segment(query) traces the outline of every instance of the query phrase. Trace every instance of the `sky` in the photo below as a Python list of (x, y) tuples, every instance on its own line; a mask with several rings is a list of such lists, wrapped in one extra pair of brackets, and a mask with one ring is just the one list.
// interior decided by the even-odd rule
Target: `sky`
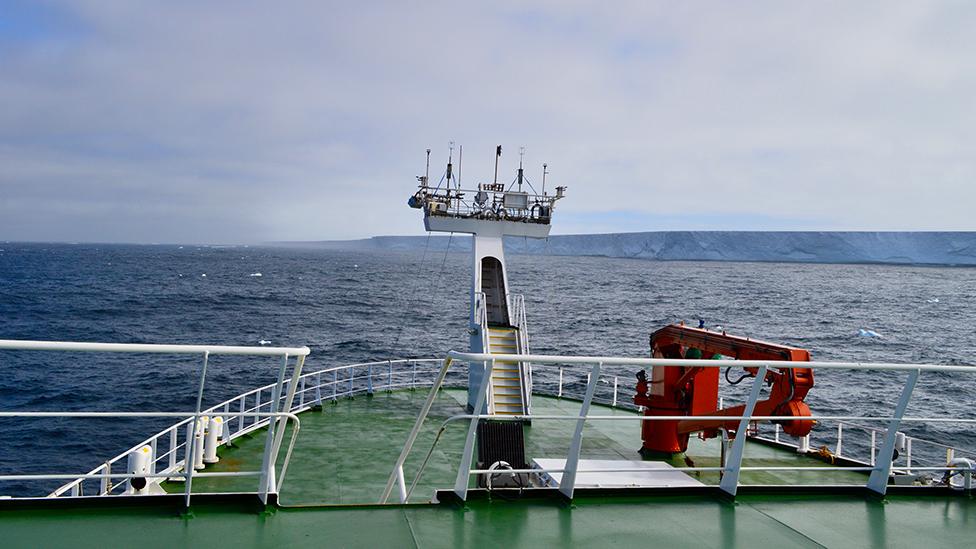
[(495, 145), (503, 145), (499, 179), (511, 181), (523, 146), (526, 174), (538, 186), (544, 161), (549, 166), (548, 188), (564, 184), (569, 190), (555, 212), (553, 234), (664, 230), (974, 230), (976, 198), (976, 2), (764, 2), (339, 2), (318, 1), (236, 2), (107, 0), (62, 2), (2, 0), (0, 4), (0, 241), (247, 243), (286, 240), (320, 240), (423, 233), (421, 214), (405, 206), (431, 148), (432, 180), (441, 175), (451, 141), (464, 148), (460, 172), (464, 186), (492, 180)]

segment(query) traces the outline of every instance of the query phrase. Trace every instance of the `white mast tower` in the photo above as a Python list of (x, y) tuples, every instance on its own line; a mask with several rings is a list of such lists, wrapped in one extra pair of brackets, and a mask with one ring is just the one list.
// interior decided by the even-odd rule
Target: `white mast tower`
[[(543, 179), (541, 193), (537, 193), (525, 176), (522, 165), (523, 147), (515, 180), (508, 187), (498, 182), (498, 160), (501, 154), (501, 145), (496, 148), (494, 182), (478, 184), (477, 189), (462, 189), (453, 172), (453, 142), (445, 174), (437, 186), (432, 188), (429, 183), (430, 149), (427, 149), (427, 170), (424, 176), (418, 176), (419, 189), (408, 201), (409, 206), (424, 210), (425, 227), (429, 231), (473, 234), (473, 267), (470, 326), (470, 352), (500, 354), (529, 354), (523, 295), (510, 293), (504, 251), (503, 236), (545, 238), (549, 235), (553, 208), (556, 201), (564, 197), (565, 187), (557, 187), (554, 196), (545, 193), (547, 165), (543, 164)], [(487, 413), (503, 415), (529, 415), (531, 403), (531, 367), (523, 362), (496, 361), (488, 388)], [(470, 364), (469, 376), (468, 409), (473, 410), (487, 364)], [(522, 190), (526, 184), (532, 192)]]

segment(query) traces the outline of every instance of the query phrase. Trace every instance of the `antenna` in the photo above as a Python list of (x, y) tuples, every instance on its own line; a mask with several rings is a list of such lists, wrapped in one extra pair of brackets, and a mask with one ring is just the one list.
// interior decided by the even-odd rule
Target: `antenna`
[(452, 176), (453, 168), (452, 163), (453, 155), (454, 141), (450, 141), (449, 144), (450, 149), (449, 156), (449, 160), (447, 166), (446, 176), (448, 187), (449, 187)]
[(457, 189), (460, 189), (461, 183), (461, 170), (462, 162), (463, 148), (462, 144), (459, 148), (459, 159), (457, 173), (456, 183)]
[(430, 157), (431, 149), (427, 147), (426, 152), (426, 168), (425, 173), (424, 186), (426, 187), (429, 181), (429, 173)]
[(525, 149), (523, 145), (520, 149), (520, 158), (517, 178), (518, 182), (518, 189), (520, 193), (522, 191), (523, 177), (523, 160)]
[(496, 151), (495, 164), (494, 179), (493, 183), (497, 185), (498, 179), (498, 165), (499, 159), (502, 153), (502, 146), (497, 144)]
[(544, 197), (545, 195), (545, 185), (547, 173), (547, 163), (543, 163), (542, 187), (542, 193)]

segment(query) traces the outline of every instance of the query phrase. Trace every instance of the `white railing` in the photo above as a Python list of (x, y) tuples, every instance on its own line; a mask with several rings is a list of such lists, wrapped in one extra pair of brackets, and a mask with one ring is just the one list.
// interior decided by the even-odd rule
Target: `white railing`
[[(530, 354), (528, 338), (528, 327), (526, 319), (526, 310), (523, 294), (509, 294), (509, 305), (514, 325), (517, 329), (518, 345), (518, 351), (520, 355)], [(521, 381), (520, 388), (526, 414), (531, 414), (532, 380), (532, 367), (530, 363), (525, 361), (518, 361)]]
[[(557, 489), (567, 497), (572, 499), (577, 473), (584, 472), (578, 469), (584, 424), (589, 421), (658, 421), (687, 419), (687, 416), (601, 416), (588, 414), (604, 366), (676, 366), (722, 368), (731, 365), (710, 360), (691, 360), (533, 355), (496, 355), (450, 352), (391, 473), (380, 501), (388, 502), (394, 484), (402, 482), (403, 472), (402, 467), (425, 420), (439, 385), (454, 361), (488, 363), (484, 384), (496, 360), (506, 361), (525, 360), (538, 364), (562, 365), (579, 371), (579, 366), (590, 366), (579, 416), (552, 416), (530, 415), (505, 417), (478, 414), (453, 416), (444, 422), (469, 420), (468, 431), (454, 487), (455, 494), (462, 500), (466, 499), (471, 475), (485, 473), (471, 468), (477, 423), (480, 419), (515, 420), (540, 419), (574, 421), (576, 425), (564, 468), (558, 470), (538, 469), (505, 471), (509, 473), (564, 473)], [(948, 423), (976, 425), (976, 418), (906, 417), (905, 412), (921, 372), (939, 372), (976, 375), (976, 367), (923, 364), (911, 365), (886, 363), (804, 362), (802, 366), (817, 369), (876, 370), (907, 372), (908, 378), (903, 387), (894, 413), (889, 416), (809, 416), (814, 421), (887, 421), (887, 428), (877, 431), (883, 434), (883, 441), (873, 464), (859, 467), (816, 468), (816, 472), (857, 471), (869, 473), (866, 488), (882, 495), (886, 492), (900, 428), (903, 423)], [(754, 413), (767, 370), (792, 368), (798, 365), (793, 361), (749, 361), (735, 361), (736, 367), (753, 367), (757, 370), (742, 416), (702, 416), (695, 419), (739, 422), (735, 433), (748, 434), (750, 425), (760, 421), (784, 421), (796, 419), (791, 416), (761, 416)], [(810, 466), (742, 466), (746, 436), (736, 436), (720, 467), (678, 467), (670, 470), (703, 472), (718, 471), (721, 477), (719, 488), (734, 496), (738, 490), (740, 471), (793, 471), (812, 470)], [(944, 465), (912, 467), (913, 471), (943, 471), (947, 476), (960, 474), (964, 479), (960, 486), (969, 491), (972, 487), (973, 466), (970, 460), (961, 460), (962, 468), (951, 460)], [(482, 407), (485, 390), (482, 386), (474, 410)], [(407, 497), (401, 488), (401, 502)], [(613, 469), (618, 473), (633, 469)]]
[[(448, 187), (444, 189), (424, 187), (417, 191), (412, 198), (417, 207), (423, 207), (426, 215), (501, 220), (549, 224), (555, 202), (563, 197), (562, 190), (558, 191), (556, 195), (513, 192), (495, 189), (491, 187), (476, 189), (459, 189)], [(513, 199), (521, 199), (517, 205)]]
[[(287, 394), (278, 391), (275, 398), (277, 383), (269, 384), (236, 396), (200, 412), (204, 416), (220, 415), (226, 419), (223, 443), (232, 442), (239, 437), (267, 427), (271, 417), (285, 416), (297, 422), (296, 415), (326, 402), (335, 402), (339, 399), (382, 390), (388, 391), (429, 386), (432, 375), (442, 363), (443, 359), (398, 359), (346, 365), (304, 373), (300, 376), (287, 412), (272, 413), (273, 409), (285, 409)], [(153, 458), (150, 467), (154, 474), (151, 478), (168, 479), (181, 478), (187, 452), (184, 435), (192, 417), (187, 417), (102, 464), (83, 476), (63, 475), (47, 478), (68, 478), (75, 479), (52, 492), (51, 497), (90, 495), (116, 495), (125, 491), (124, 483), (112, 484), (110, 478), (129, 478), (124, 474), (113, 472), (113, 466), (125, 466), (129, 454), (147, 445), (152, 448)], [(288, 452), (275, 486), (280, 493), (297, 431), (293, 432)], [(85, 489), (85, 481), (100, 479), (99, 488), (94, 491)], [(193, 477), (208, 476), (234, 476), (223, 473), (195, 473)], [(161, 415), (149, 413), (146, 417), (161, 417), (180, 416), (176, 414)], [(41, 480), (36, 477), (20, 476), (26, 479)], [(291, 377), (282, 382), (291, 386)], [(16, 480), (1, 476), (1, 480)]]
[[(195, 411), (191, 412), (69, 412), (11, 411), (0, 412), (0, 417), (111, 417), (184, 417), (182, 421), (136, 447), (151, 446), (154, 454), (149, 474), (113, 473), (112, 466), (130, 453), (118, 456), (55, 491), (52, 496), (65, 494), (80, 495), (84, 492), (83, 484), (86, 480), (100, 479), (99, 495), (115, 493), (120, 485), (112, 483), (112, 479), (131, 479), (135, 476), (146, 478), (166, 478), (177, 472), (179, 466), (186, 464), (179, 475), (185, 483), (185, 505), (189, 507), (194, 476), (256, 476), (260, 478), (257, 491), (264, 503), (269, 493), (276, 493), (275, 466), (285, 431), (285, 420), (295, 421), (295, 427), (282, 470), (281, 479), (284, 475), (299, 426), (295, 415), (277, 410), (277, 406), (284, 394), (285, 411), (290, 408), (297, 387), (296, 383), (289, 383), (285, 395), (285, 374), (290, 358), (294, 358), (293, 379), (297, 379), (309, 351), (308, 347), (258, 347), (199, 345), (168, 345), (0, 340), (0, 350), (26, 351), (164, 354), (202, 356)], [(252, 415), (267, 418), (263, 421), (269, 426), (262, 464), (260, 470), (229, 473), (195, 473), (193, 465), (196, 461), (197, 444), (188, 443), (194, 436), (196, 429), (186, 434), (182, 445), (178, 440), (182, 426), (199, 426), (205, 413), (201, 406), (209, 359), (218, 355), (272, 357), (281, 359), (277, 382), (273, 386), (273, 396), (270, 401), (277, 404), (266, 412), (255, 410)], [(55, 474), (23, 475), (0, 475), (0, 480), (49, 480), (74, 477), (74, 475)], [(170, 465), (161, 472), (156, 473), (160, 438), (163, 434), (168, 437), (169, 449), (164, 455)], [(182, 465), (175, 462), (177, 450), (184, 449), (184, 459)], [(244, 418), (243, 413), (231, 413), (228, 409), (227, 416)]]

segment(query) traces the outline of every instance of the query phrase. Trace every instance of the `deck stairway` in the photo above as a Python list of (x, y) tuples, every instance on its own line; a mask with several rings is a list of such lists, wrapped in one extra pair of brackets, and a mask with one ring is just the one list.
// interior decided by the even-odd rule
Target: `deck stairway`
[[(493, 407), (493, 413), (501, 415), (518, 415), (527, 414), (523, 397), (519, 363), (515, 361), (497, 361), (492, 372), (490, 388)], [(510, 327), (489, 327), (488, 350), (490, 354), (521, 354), (518, 344), (518, 328)]]

